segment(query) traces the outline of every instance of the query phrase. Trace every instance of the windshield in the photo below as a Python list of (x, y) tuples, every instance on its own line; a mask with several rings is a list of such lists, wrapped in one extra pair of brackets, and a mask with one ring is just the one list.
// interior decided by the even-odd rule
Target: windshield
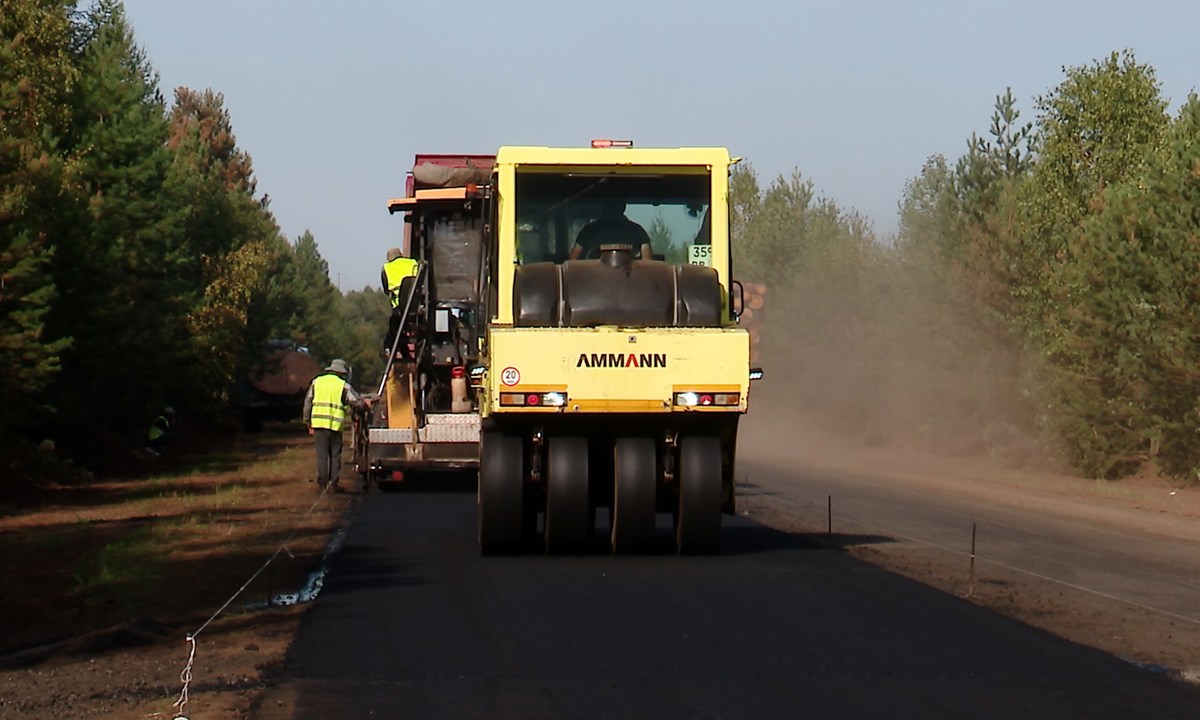
[(710, 179), (707, 174), (638, 176), (537, 173), (518, 173), (516, 185), (516, 208), (518, 228), (518, 257), (522, 264), (545, 261), (559, 263), (569, 259), (597, 257), (600, 245), (615, 243), (632, 245), (634, 253), (675, 264), (710, 264), (710, 240), (706, 221), (710, 200)]

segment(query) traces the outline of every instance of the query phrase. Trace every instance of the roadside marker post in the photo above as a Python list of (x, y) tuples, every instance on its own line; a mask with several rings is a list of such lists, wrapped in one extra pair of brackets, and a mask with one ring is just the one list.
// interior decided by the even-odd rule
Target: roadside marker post
[(969, 576), (967, 594), (968, 598), (972, 597), (975, 583), (975, 567), (976, 551), (977, 523), (973, 522), (972, 525), (971, 546), (970, 557)]

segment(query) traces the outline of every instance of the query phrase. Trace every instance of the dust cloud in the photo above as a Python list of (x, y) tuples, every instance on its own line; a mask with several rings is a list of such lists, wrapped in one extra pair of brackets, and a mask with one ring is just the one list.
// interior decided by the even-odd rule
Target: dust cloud
[(1008, 468), (1053, 469), (1055, 454), (1040, 427), (1033, 373), (1014, 344), (999, 329), (990, 326), (966, 298), (956, 297), (942, 285), (919, 277), (855, 274), (845, 277), (801, 277), (789, 288), (773, 288), (765, 307), (757, 314), (759, 363), (767, 375), (751, 389), (751, 407), (740, 443), (744, 452), (773, 461), (819, 461), (824, 456), (843, 456), (857, 448), (916, 451), (945, 457), (979, 459)]

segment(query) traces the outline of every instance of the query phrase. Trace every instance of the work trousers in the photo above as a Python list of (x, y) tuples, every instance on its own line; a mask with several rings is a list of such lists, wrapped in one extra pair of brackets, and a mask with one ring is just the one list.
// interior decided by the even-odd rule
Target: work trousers
[(315, 428), (314, 433), (317, 467), (317, 480), (319, 488), (323, 489), (331, 483), (336, 488), (340, 472), (343, 435), (341, 431), (336, 431), (320, 428)]

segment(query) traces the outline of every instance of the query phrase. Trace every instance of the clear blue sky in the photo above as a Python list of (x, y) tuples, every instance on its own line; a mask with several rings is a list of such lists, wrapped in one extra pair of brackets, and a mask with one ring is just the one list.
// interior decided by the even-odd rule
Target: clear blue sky
[(124, 0), (136, 38), (159, 73), (167, 100), (178, 85), (223, 92), (239, 145), (253, 157), (259, 192), (268, 193), (277, 220), (290, 240), (310, 229), (330, 267), (331, 278), (346, 290), (376, 284), (387, 247), (397, 244), (402, 222), (385, 211), (385, 199), (403, 194), (404, 176), (417, 152), (488, 153), (505, 144), (586, 145), (592, 137), (632, 138), (640, 146), (719, 145), (752, 163), (763, 183), (797, 169), (839, 205), (868, 215), (881, 237), (895, 231), (897, 206), (906, 184), (933, 153), (958, 158), (972, 132), (986, 132), (995, 97), (1011, 85), (1025, 120), (1034, 118), (1033, 98), (1054, 88), (1063, 78), (1062, 67), (1089, 64), (1115, 50), (1132, 48), (1139, 61), (1154, 66), (1173, 113), (1200, 78), (1200, 4), (1178, 0), (1055, 2), (1050, 0), (861, 2), (662, 0), (496, 0), (486, 3), (434, 0), (209, 0), (203, 3), (157, 0)]

